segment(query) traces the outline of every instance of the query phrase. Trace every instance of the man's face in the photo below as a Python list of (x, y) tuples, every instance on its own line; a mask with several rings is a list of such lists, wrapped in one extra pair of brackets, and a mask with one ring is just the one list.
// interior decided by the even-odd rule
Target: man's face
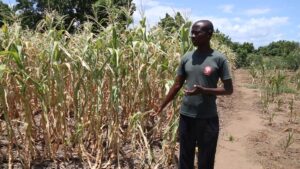
[(194, 46), (199, 46), (203, 44), (208, 42), (210, 39), (209, 40), (210, 35), (208, 33), (205, 29), (205, 27), (204, 23), (200, 22), (199, 22), (197, 23), (196, 23), (192, 26), (191, 31), (191, 35), (190, 35), (192, 42)]

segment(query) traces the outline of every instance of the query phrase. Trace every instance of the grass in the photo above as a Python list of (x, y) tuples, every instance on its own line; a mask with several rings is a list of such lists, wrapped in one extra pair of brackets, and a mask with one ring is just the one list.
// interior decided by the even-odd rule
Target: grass
[(259, 89), (259, 85), (257, 84), (246, 84), (245, 87), (251, 89)]

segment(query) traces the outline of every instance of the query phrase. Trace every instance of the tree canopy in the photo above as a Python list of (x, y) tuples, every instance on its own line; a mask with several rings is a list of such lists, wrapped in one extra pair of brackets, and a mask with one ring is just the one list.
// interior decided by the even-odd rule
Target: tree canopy
[(12, 11), (7, 4), (4, 4), (1, 0), (0, 3), (0, 12), (1, 10), (0, 15), (0, 27), (4, 24), (5, 18), (7, 18), (10, 14)]
[(269, 56), (280, 56), (285, 57), (289, 55), (294, 52), (298, 47), (299, 49), (299, 43), (291, 41), (290, 41), (280, 40), (282, 41), (273, 42), (266, 46), (262, 47), (259, 48), (258, 51), (259, 52), (264, 55)]
[(171, 32), (169, 33), (176, 31), (186, 22), (185, 20), (180, 13), (181, 12), (177, 12), (175, 16), (173, 17), (167, 13), (166, 14), (164, 18), (162, 18), (158, 24), (160, 26), (166, 30), (166, 32)]
[[(67, 16), (64, 22), (66, 27), (67, 27), (71, 24), (75, 23), (80, 24), (87, 20), (88, 20), (87, 16), (91, 16), (94, 18), (93, 21), (99, 23), (103, 26), (106, 26), (109, 9), (115, 7), (119, 9), (124, 8), (129, 9), (129, 15), (132, 15), (135, 9), (135, 7), (131, 0), (64, 0), (66, 1), (58, 0), (16, 0), (16, 9), (20, 15), (22, 19), (22, 25), (32, 29), (36, 26), (38, 22), (42, 19), (45, 11), (51, 11), (56, 10), (59, 14)], [(121, 14), (118, 19), (129, 21), (126, 14)], [(71, 28), (75, 26), (72, 25)]]

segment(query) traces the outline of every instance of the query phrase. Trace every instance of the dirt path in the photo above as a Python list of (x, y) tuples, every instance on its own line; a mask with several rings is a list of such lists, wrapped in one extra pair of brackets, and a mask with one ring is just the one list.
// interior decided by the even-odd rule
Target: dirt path
[(248, 87), (250, 81), (249, 76), (245, 70), (238, 70), (235, 72), (234, 83), (235, 90), (233, 96), (231, 96), (232, 100), (232, 106), (230, 109), (221, 111), (219, 112), (226, 114), (220, 114), (222, 120), (221, 123), (221, 130), (217, 152), (216, 161), (216, 169), (262, 169), (262, 167), (249, 152), (247, 148), (247, 136), (259, 131), (265, 128), (259, 115), (260, 111), (256, 104), (259, 99), (259, 91), (256, 89), (252, 89)]

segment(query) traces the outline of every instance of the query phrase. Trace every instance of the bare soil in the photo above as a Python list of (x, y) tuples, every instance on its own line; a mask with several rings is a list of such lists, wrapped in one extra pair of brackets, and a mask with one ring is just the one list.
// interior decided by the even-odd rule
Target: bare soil
[[(263, 113), (260, 96), (260, 90), (251, 84), (251, 78), (247, 70), (236, 70), (234, 74), (234, 83), (235, 91), (232, 96), (232, 100), (226, 101), (226, 97), (221, 97), (219, 106), (221, 119), (221, 134), (220, 134), (216, 160), (216, 169), (300, 169), (300, 134), (299, 115), (300, 101), (296, 98), (293, 104), (295, 117), (291, 120), (290, 105), (291, 94), (285, 94), (276, 97), (284, 101), (279, 109), (275, 100), (270, 104), (267, 113)], [(223, 105), (227, 104), (231, 103), (232, 107), (224, 107)], [(291, 137), (290, 146), (288, 143), (289, 134)]]

